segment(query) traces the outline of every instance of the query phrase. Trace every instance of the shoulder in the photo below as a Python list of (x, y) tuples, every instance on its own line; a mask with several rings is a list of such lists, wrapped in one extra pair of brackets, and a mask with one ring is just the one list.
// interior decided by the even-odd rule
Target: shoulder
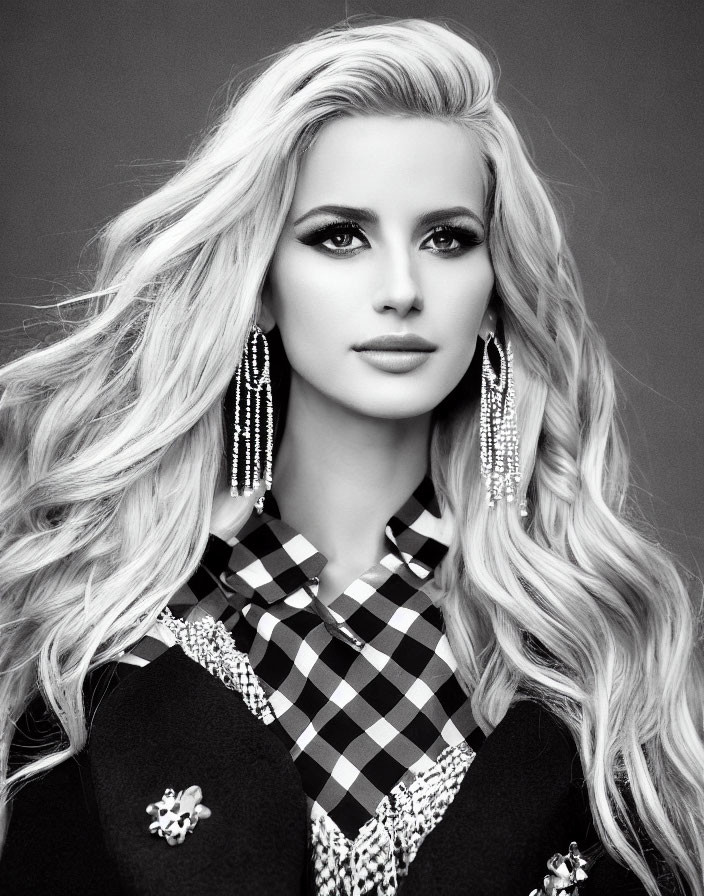
[[(11, 855), (2, 859), (9, 870), (32, 864), (42, 869), (42, 884), (52, 879), (51, 856), (65, 852), (61, 832), (51, 828), (67, 824), (57, 808), (90, 802), (91, 813), (75, 812), (71, 849), (78, 850), (81, 840), (101, 842), (94, 854), (83, 854), (81, 875), (92, 875), (95, 862), (113, 868), (122, 893), (163, 892), (211, 895), (228, 892), (231, 880), (238, 879), (246, 892), (298, 895), (306, 863), (306, 804), (298, 773), (280, 739), (248, 711), (240, 696), (174, 646), (145, 666), (122, 675), (114, 670), (104, 673), (110, 680), (92, 714), (88, 744), (77, 762), (66, 762), (35, 783), (35, 801), (30, 805), (27, 794), (19, 793), (16, 814), (31, 826), (31, 814), (43, 800), (42, 836), (22, 844), (16, 817), (11, 819), (8, 839)], [(162, 839), (150, 833), (147, 806), (160, 801), (166, 789), (183, 790), (197, 784), (212, 815), (201, 821), (182, 846), (171, 847)], [(65, 772), (80, 767), (80, 775)]]

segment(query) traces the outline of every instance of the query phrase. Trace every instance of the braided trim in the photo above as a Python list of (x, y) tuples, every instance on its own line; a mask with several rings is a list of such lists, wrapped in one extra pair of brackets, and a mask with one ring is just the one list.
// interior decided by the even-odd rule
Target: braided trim
[(226, 687), (239, 693), (248, 709), (266, 724), (273, 722), (275, 715), (247, 655), (236, 648), (234, 639), (221, 622), (216, 622), (212, 616), (206, 615), (197, 620), (187, 622), (176, 618), (167, 607), (157, 618), (173, 635), (184, 653), (220, 680)]
[(409, 867), (426, 837), (440, 821), (456, 795), (464, 777), (476, 754), (466, 743), (445, 748), (431, 768), (419, 773), (408, 786), (400, 781), (379, 804), (374, 816), (362, 827), (354, 841), (346, 838), (332, 819), (322, 811), (312, 817), (313, 872), (316, 896), (363, 896), (373, 891), (378, 896), (395, 896), (400, 879), (408, 874)]

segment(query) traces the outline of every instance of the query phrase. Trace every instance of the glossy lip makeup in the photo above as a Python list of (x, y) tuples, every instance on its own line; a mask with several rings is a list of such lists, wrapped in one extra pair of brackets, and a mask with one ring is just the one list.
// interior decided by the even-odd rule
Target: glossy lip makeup
[(437, 348), (433, 343), (413, 334), (389, 334), (372, 338), (361, 343), (355, 344), (352, 348), (365, 362), (382, 371), (395, 374), (401, 374), (413, 371), (425, 363)]

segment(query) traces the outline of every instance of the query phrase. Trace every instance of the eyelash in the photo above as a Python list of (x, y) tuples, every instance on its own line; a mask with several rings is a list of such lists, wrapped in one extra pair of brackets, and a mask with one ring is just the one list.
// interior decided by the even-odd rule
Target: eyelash
[[(310, 246), (318, 246), (330, 255), (343, 256), (355, 255), (361, 246), (350, 249), (340, 248), (334, 249), (322, 246), (325, 241), (336, 236), (346, 235), (355, 236), (367, 240), (358, 224), (353, 221), (338, 221), (324, 225), (301, 238), (301, 242)], [(467, 250), (483, 243), (483, 238), (477, 231), (454, 225), (445, 224), (433, 227), (424, 244), (435, 235), (440, 234), (453, 237), (460, 245), (450, 250), (434, 250), (434, 254), (451, 257), (462, 254)]]

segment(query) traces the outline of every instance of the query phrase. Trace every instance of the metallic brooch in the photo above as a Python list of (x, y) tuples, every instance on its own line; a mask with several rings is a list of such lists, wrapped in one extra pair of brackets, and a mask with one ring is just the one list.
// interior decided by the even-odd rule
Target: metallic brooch
[(550, 873), (544, 877), (542, 887), (532, 890), (529, 896), (557, 896), (562, 893), (574, 896), (579, 896), (579, 884), (587, 880), (587, 875), (584, 869), (587, 863), (579, 851), (577, 843), (573, 841), (569, 847), (568, 854), (564, 855), (559, 853), (554, 854), (547, 862), (547, 866)]
[(194, 785), (177, 793), (171, 788), (166, 789), (161, 800), (147, 805), (146, 812), (154, 818), (149, 827), (149, 831), (165, 839), (170, 846), (183, 844), (187, 833), (192, 833), (200, 819), (205, 819), (211, 816), (211, 810), (202, 804), (202, 792), (200, 786)]

